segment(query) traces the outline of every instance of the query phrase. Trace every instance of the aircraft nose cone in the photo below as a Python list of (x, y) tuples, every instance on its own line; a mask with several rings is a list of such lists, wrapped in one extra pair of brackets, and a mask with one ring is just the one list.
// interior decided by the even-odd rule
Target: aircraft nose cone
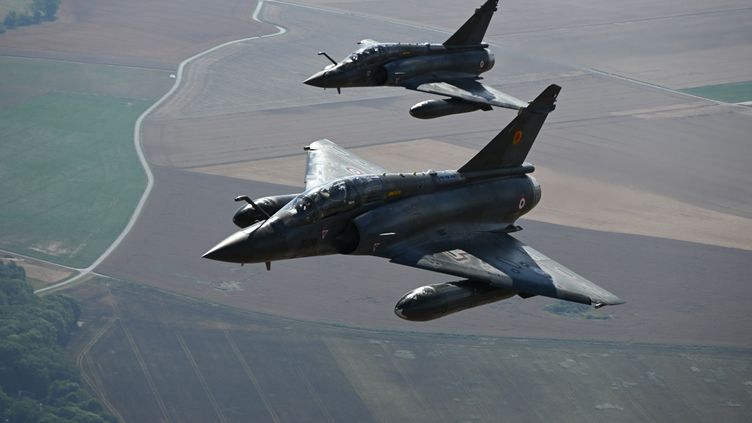
[(317, 87), (324, 88), (326, 87), (326, 72), (327, 71), (323, 70), (318, 72), (311, 76), (303, 82), (304, 84)]
[(215, 246), (203, 255), (203, 258), (207, 258), (212, 260), (243, 263), (248, 261), (241, 258), (247, 254), (251, 236), (244, 231), (240, 231), (231, 235)]
[(204, 258), (220, 261), (236, 263), (256, 263), (275, 260), (286, 257), (288, 250), (286, 239), (284, 235), (276, 232), (267, 221), (261, 221), (231, 235), (203, 255)]

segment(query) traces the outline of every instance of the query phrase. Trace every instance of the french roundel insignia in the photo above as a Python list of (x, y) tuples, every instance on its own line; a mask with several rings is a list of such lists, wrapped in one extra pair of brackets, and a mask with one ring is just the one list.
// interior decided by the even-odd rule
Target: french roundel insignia
[(515, 145), (519, 144), (521, 141), (523, 137), (523, 134), (521, 130), (520, 129), (516, 129), (513, 136), (512, 143)]

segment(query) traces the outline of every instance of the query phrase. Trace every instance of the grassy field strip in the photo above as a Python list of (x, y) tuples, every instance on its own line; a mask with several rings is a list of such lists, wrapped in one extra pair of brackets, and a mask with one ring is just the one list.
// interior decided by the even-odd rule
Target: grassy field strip
[(410, 365), (410, 360), (414, 360), (414, 355), (412, 351), (408, 349), (393, 350), (391, 346), (384, 342), (377, 343), (383, 352), (383, 356), (387, 359), (392, 369), (395, 370), (401, 380), (398, 384), (409, 389), (410, 401), (419, 413), (426, 414), (435, 409), (424, 396), (423, 392), (416, 388), (416, 380), (409, 375), (408, 369)]
[(414, 422), (428, 422), (441, 421), (436, 419), (437, 415), (432, 408), (426, 408), (423, 401), (417, 401), (415, 395), (421, 394), (414, 391), (412, 383), (396, 370), (391, 359), (384, 357), (385, 350), (380, 341), (372, 341), (365, 345), (336, 338), (328, 338), (326, 343), (339, 368), (345, 375), (376, 421), (387, 422), (400, 420), (399, 416), (412, 416)]
[(742, 82), (731, 83), (703, 86), (687, 88), (680, 90), (683, 92), (702, 97), (724, 102), (742, 104), (749, 103), (752, 99), (752, 81), (746, 81)]
[(627, 82), (652, 88), (662, 91), (683, 95), (683, 96), (697, 99), (708, 100), (720, 105), (733, 106), (737, 106), (736, 102), (731, 103), (713, 98), (701, 96), (683, 89), (674, 89), (628, 77), (614, 73), (592, 68), (581, 68), (585, 71), (594, 74)]

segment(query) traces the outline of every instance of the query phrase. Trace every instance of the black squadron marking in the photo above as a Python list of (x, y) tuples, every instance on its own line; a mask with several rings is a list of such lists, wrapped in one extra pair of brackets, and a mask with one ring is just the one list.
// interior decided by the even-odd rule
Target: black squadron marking
[[(306, 189), (303, 193), (254, 200), (239, 211), (244, 228), (218, 244), (203, 256), (210, 259), (238, 263), (266, 263), (269, 269), (271, 261), (332, 254), (372, 255), (387, 258), (392, 262), (460, 277), (460, 281), (421, 287), (412, 291), (398, 301), (394, 313), (408, 320), (428, 320), (461, 310), (518, 295), (524, 298), (540, 295), (597, 306), (623, 303), (619, 298), (509, 235), (522, 228), (515, 225), (517, 219), (534, 208), (541, 198), (540, 186), (531, 175), (535, 167), (524, 161), (548, 114), (553, 110), (560, 87), (552, 84), (526, 108), (483, 149), (458, 170), (405, 173), (391, 173), (350, 153), (328, 140), (315, 141), (307, 149)], [(352, 175), (350, 168), (362, 169), (363, 175)]]

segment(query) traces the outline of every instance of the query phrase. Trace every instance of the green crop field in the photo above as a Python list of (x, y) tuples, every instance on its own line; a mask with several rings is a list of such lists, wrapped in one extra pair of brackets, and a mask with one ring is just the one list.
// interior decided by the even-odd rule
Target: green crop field
[(735, 103), (752, 101), (752, 81), (730, 83), (695, 87), (683, 89), (681, 91), (698, 96), (720, 101), (731, 103)]
[(83, 93), (154, 101), (170, 88), (174, 80), (169, 78), (169, 71), (117, 66), (79, 63), (37, 59), (9, 58), (0, 58), (0, 109), (16, 106), (35, 97), (53, 92)]
[(2, 59), (0, 63), (0, 132), (3, 136), (0, 145), (0, 218), (1, 248), (71, 266), (82, 267), (91, 263), (117, 236), (127, 222), (144, 188), (146, 179), (133, 147), (133, 128), (136, 119), (172, 82), (164, 71), (153, 71), (120, 68), (109, 66), (62, 63), (58, 62)]

